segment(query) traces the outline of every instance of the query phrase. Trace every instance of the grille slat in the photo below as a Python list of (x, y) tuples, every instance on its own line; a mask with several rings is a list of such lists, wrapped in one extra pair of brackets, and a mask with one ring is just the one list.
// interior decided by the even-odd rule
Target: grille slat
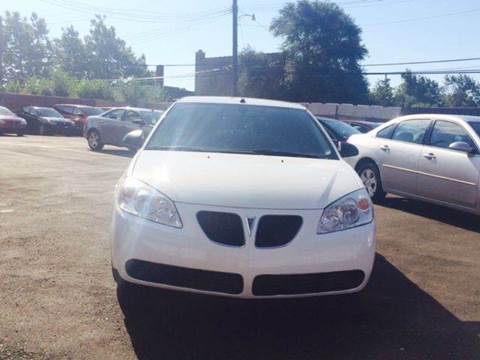
[(292, 241), (299, 231), (303, 222), (302, 218), (300, 216), (290, 215), (266, 215), (261, 217), (256, 234), (255, 245), (261, 248), (276, 247), (285, 245)]
[(135, 259), (127, 260), (126, 267), (127, 274), (133, 278), (144, 281), (192, 289), (230, 294), (240, 294), (243, 290), (243, 277), (239, 274), (195, 269), (155, 263)]
[(243, 246), (245, 243), (245, 238), (242, 220), (239, 215), (231, 213), (216, 212), (208, 211), (201, 211), (197, 213), (197, 219), (201, 228), (209, 239), (215, 242), (232, 246)]
[(354, 289), (361, 285), (364, 280), (365, 276), (364, 272), (360, 270), (349, 271), (309, 274), (269, 275), (260, 275), (255, 278), (253, 284), (252, 291), (255, 296), (295, 295), (321, 293), (325, 292), (340, 291)]

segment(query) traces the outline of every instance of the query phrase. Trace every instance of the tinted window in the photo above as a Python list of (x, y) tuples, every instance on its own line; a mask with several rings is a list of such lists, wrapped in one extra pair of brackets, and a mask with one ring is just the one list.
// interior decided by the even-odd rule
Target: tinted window
[(132, 111), (127, 111), (125, 118), (125, 120), (129, 121), (140, 120), (142, 120), (141, 119), (140, 115), (136, 112)]
[(467, 143), (473, 147), (475, 147), (474, 143), (470, 137), (467, 132), (462, 126), (452, 122), (444, 121), (436, 121), (431, 135), (430, 141), (430, 145), (435, 147), (448, 148), (452, 143), (461, 141)]
[(355, 129), (362, 133), (366, 133), (370, 130), (369, 129), (362, 126), (363, 125), (355, 124), (350, 125)]
[(140, 111), (139, 113), (141, 117), (145, 122), (147, 124), (154, 125), (159, 120), (163, 113), (164, 112), (156, 111)]
[(349, 125), (338, 120), (323, 118), (319, 118), (319, 121), (332, 132), (337, 139), (342, 140), (346, 140), (352, 135), (360, 133), (358, 130)]
[(162, 121), (145, 149), (157, 150), (200, 151), (270, 155), (312, 157), (338, 159), (335, 152), (326, 136), (315, 121), (306, 111), (302, 110), (260, 106), (215, 104), (198, 104), (180, 103), (175, 106)]
[(393, 124), (381, 130), (377, 133), (377, 136), (378, 138), (391, 139), (396, 126), (396, 124)]
[(399, 123), (395, 129), (392, 139), (395, 140), (412, 143), (421, 144), (423, 143), (424, 137), (430, 123), (430, 120), (407, 120)]
[(103, 109), (91, 107), (83, 107), (81, 110), (84, 114), (88, 116), (92, 116), (99, 115), (104, 112)]
[(112, 119), (119, 120), (122, 118), (124, 111), (125, 110), (118, 109), (117, 110), (113, 110), (103, 115), (105, 117)]
[(57, 111), (52, 108), (37, 108), (37, 112), (39, 116), (50, 117), (62, 117), (62, 115)]

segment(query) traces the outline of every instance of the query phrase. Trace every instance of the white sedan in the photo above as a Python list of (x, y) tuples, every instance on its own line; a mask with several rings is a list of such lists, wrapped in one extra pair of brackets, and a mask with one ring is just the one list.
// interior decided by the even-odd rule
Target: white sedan
[(474, 213), (480, 214), (480, 190), (479, 186), (480, 168), (480, 117), (429, 114), (425, 115), (418, 114), (397, 118), (366, 134), (352, 136), (348, 141), (359, 149), (360, 154), (347, 160), (358, 172), (372, 198), (381, 199), (388, 193), (419, 199)]
[[(375, 253), (375, 224), (372, 203), (359, 177), (343, 159), (319, 123), (303, 106), (281, 102), (251, 99), (190, 97), (176, 102), (157, 124), (117, 185), (112, 226), (112, 263), (114, 276), (118, 281), (179, 290), (246, 298), (307, 296), (358, 292), (364, 288), (371, 274)], [(343, 155), (355, 155), (356, 149), (347, 143), (342, 150)]]

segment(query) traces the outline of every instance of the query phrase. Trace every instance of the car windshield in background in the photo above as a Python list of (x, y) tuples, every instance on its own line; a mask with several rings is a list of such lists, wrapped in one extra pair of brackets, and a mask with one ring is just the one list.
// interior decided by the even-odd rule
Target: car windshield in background
[(7, 109), (8, 108), (0, 107), (0, 115), (7, 116), (13, 116), (14, 114), (14, 113)]
[(95, 108), (88, 108), (84, 107), (86, 108), (82, 108), (82, 111), (88, 116), (94, 116), (99, 115), (105, 111), (103, 109)]
[(344, 123), (338, 120), (331, 119), (325, 118), (320, 118), (320, 121), (338, 136), (339, 136), (343, 139), (347, 139), (352, 135), (361, 133), (360, 132), (360, 131), (347, 124)]
[(216, 104), (180, 103), (174, 107), (156, 130), (146, 148), (148, 150), (167, 150), (213, 152), (319, 158), (337, 159), (337, 156), (324, 133), (309, 114), (303, 110), (261, 106), (225, 104)]
[(480, 136), (480, 122), (469, 122), (469, 125), (474, 129), (476, 133)]
[(159, 120), (162, 115), (162, 112), (154, 111), (139, 111), (139, 113), (142, 119), (148, 124), (154, 125)]
[(37, 108), (38, 113), (40, 116), (47, 117), (60, 117), (61, 119), (62, 115), (60, 113), (55, 110), (51, 108)]

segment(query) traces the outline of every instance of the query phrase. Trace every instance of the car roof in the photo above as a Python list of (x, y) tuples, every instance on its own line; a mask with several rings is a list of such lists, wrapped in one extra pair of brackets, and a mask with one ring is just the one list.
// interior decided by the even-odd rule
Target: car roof
[(66, 104), (62, 103), (60, 104), (56, 104), (53, 106), (69, 106), (73, 107), (90, 108), (99, 108), (93, 105), (77, 104)]
[(342, 121), (347, 123), (362, 124), (375, 126), (379, 126), (383, 124), (383, 122), (378, 122), (363, 120), (357, 120), (345, 119), (347, 120), (342, 120)]
[(448, 120), (468, 122), (478, 122), (480, 121), (480, 117), (478, 116), (461, 115), (449, 114), (434, 114), (427, 113), (423, 114), (415, 114), (399, 117), (393, 120), (401, 121), (404, 120), (424, 118), (429, 118), (439, 120)]
[(300, 104), (293, 103), (282, 101), (272, 100), (253, 98), (231, 97), (200, 96), (189, 96), (178, 100), (177, 103), (193, 103), (216, 104), (244, 104), (257, 106), (274, 107), (305, 110), (304, 106)]
[(160, 112), (164, 112), (164, 110), (153, 109), (149, 108), (145, 108), (129, 107), (112, 107), (114, 108), (110, 108), (106, 111), (119, 110), (125, 110), (142, 111)]

